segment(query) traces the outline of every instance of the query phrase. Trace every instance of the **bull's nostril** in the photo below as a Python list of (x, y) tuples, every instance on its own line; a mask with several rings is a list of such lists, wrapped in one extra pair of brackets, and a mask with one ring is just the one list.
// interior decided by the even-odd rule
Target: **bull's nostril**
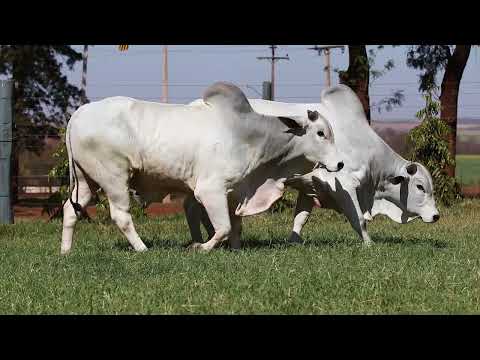
[(344, 163), (343, 162), (339, 162), (337, 165), (338, 170), (340, 170), (344, 167)]
[(433, 216), (433, 221), (435, 222), (439, 220), (440, 216), (440, 215), (437, 214)]

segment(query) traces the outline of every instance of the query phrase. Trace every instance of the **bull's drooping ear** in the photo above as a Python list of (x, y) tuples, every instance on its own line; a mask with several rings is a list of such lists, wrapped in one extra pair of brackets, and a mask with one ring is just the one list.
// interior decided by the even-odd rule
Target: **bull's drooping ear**
[(405, 180), (405, 177), (400, 175), (398, 176), (388, 178), (388, 181), (393, 184), (395, 185), (399, 184)]
[(308, 117), (312, 122), (317, 120), (318, 119), (319, 115), (318, 111), (313, 111), (307, 110)]
[(414, 175), (417, 171), (417, 165), (414, 163), (410, 163), (412, 164), (409, 164), (406, 168), (408, 174), (410, 175)]
[(298, 122), (293, 119), (286, 117), (278, 117), (289, 129), (296, 130), (300, 130), (304, 128)]

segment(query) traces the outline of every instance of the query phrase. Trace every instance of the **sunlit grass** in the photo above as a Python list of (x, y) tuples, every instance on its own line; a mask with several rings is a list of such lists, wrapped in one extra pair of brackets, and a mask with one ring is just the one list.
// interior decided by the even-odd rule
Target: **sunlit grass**
[(293, 314), (410, 313), (480, 313), (480, 200), (468, 200), (450, 209), (442, 209), (442, 219), (437, 224), (425, 224), (419, 221), (402, 226), (382, 217), (369, 224), (369, 231), (376, 244), (370, 248), (362, 247), (359, 239), (343, 217), (329, 210), (316, 210), (304, 230), (305, 245), (290, 245), (285, 242), (292, 225), (291, 211), (276, 215), (267, 214), (248, 218), (244, 221), (243, 250), (234, 252), (221, 248), (208, 254), (188, 252), (184, 247), (190, 240), (184, 214), (137, 221), (136, 226), (140, 235), (150, 248), (149, 252), (137, 254), (129, 250), (127, 241), (114, 225), (82, 222), (78, 224), (72, 253), (64, 258), (59, 255), (61, 230), (61, 222), (26, 221), (15, 225), (0, 225), (0, 314)]

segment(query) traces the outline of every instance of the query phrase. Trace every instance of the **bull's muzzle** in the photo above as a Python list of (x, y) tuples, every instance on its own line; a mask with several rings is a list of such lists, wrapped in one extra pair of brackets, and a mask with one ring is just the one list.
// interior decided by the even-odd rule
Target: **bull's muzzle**
[(326, 165), (322, 164), (319, 162), (314, 166), (313, 170), (318, 169), (316, 168), (321, 168), (325, 169), (329, 172), (335, 172), (339, 171), (344, 167), (344, 163), (342, 162), (338, 162), (336, 168), (331, 168)]

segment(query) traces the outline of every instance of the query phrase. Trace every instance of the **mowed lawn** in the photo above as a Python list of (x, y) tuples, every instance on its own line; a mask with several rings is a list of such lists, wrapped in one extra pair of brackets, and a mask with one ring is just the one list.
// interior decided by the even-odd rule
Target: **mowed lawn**
[(425, 224), (417, 220), (405, 226), (380, 217), (369, 224), (369, 231), (376, 244), (370, 248), (362, 247), (357, 236), (343, 217), (329, 210), (316, 210), (305, 228), (306, 245), (289, 245), (284, 240), (289, 233), (292, 222), (290, 211), (274, 215), (268, 214), (247, 218), (244, 223), (244, 249), (234, 252), (222, 248), (208, 254), (188, 252), (184, 247), (190, 241), (184, 214), (136, 221), (138, 232), (150, 248), (149, 252), (140, 254), (132, 252), (116, 227), (110, 224), (79, 223), (72, 253), (64, 258), (59, 255), (61, 230), (61, 222), (45, 223), (37, 220), (0, 227), (0, 314), (380, 314), (411, 314), (480, 313), (480, 200), (467, 200), (453, 208), (441, 210), (442, 217), (437, 224)]
[(456, 155), (456, 176), (459, 181), (462, 185), (480, 185), (480, 155)]

